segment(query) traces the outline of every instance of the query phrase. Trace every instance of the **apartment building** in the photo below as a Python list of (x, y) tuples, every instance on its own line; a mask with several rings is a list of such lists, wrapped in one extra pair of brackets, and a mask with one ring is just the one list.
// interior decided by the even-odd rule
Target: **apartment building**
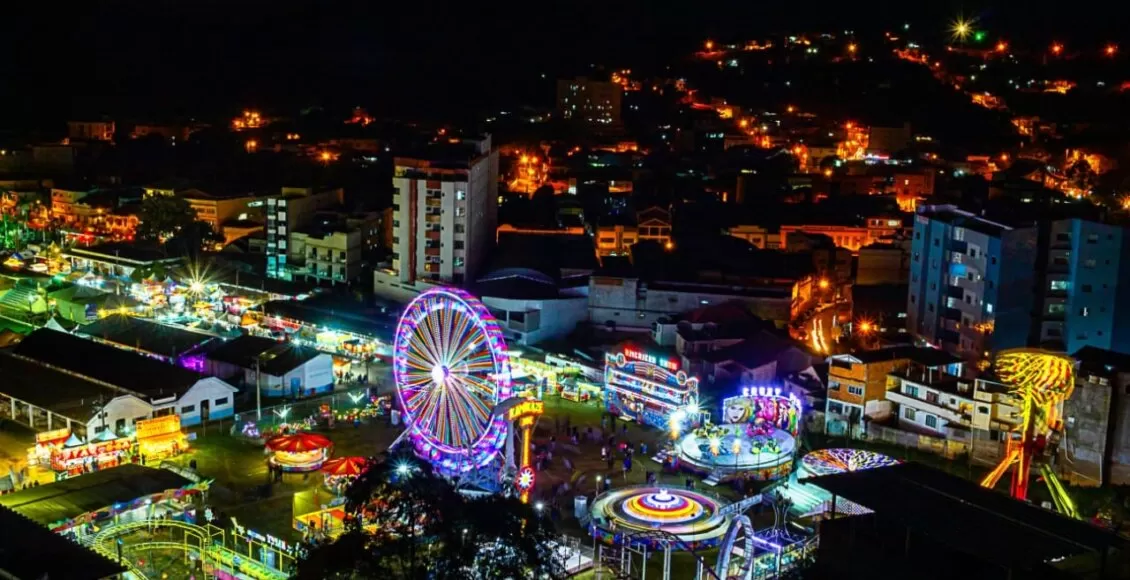
[(393, 250), (391, 263), (375, 272), (374, 285), (376, 293), (399, 298), (410, 297), (431, 284), (463, 285), (473, 281), (483, 266), (496, 234), (498, 191), (498, 152), (491, 146), (491, 139), (488, 135), (479, 138), (431, 145), (413, 154), (395, 157), (393, 184), (396, 190), (393, 197)]
[(1031, 313), (1034, 306), (1035, 260), (1037, 253), (1037, 233), (1034, 227), (1014, 227), (988, 220), (950, 205), (918, 207), (911, 244), (910, 282), (908, 296), (908, 330), (916, 339), (970, 360), (986, 358), (992, 350), (1027, 346), (1032, 324)]

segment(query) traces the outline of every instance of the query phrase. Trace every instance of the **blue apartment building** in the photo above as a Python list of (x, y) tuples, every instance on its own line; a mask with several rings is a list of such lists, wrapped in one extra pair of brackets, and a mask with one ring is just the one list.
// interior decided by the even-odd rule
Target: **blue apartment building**
[(979, 359), (996, 350), (1026, 346), (1033, 332), (1033, 314), (1036, 302), (1038, 233), (1035, 227), (1018, 228), (989, 220), (951, 205), (921, 206), (915, 218), (912, 241), (907, 313), (907, 330), (919, 341), (969, 360)]
[(1040, 294), (1038, 335), (1040, 347), (1072, 353), (1088, 346), (1130, 355), (1130, 238), (1122, 227), (1081, 219), (1068, 219), (1052, 222), (1047, 239), (1045, 274)]

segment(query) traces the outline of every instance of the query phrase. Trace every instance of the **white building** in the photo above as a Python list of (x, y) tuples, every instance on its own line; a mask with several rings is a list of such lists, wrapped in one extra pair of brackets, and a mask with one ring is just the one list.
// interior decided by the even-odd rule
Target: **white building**
[(330, 392), (333, 388), (333, 357), (310, 348), (298, 347), (266, 338), (246, 335), (229, 341), (208, 353), (208, 367), (212, 374), (227, 378), (238, 377), (247, 385), (258, 385), (264, 397), (296, 396)]
[(586, 279), (580, 277), (577, 284), (569, 285), (556, 282), (546, 274), (533, 270), (521, 268), (510, 268), (493, 272), (487, 277), (479, 280), (474, 287), (474, 291), (497, 319), (508, 343), (530, 345), (548, 340), (564, 338), (576, 328), (577, 324), (588, 319), (588, 287)]
[(401, 300), (408, 299), (434, 284), (462, 285), (474, 280), (494, 243), (497, 214), (498, 182), (498, 152), (492, 149), (490, 136), (478, 140), (436, 144), (415, 155), (395, 157), (393, 184), (396, 190), (393, 197), (393, 251), (391, 263), (374, 274), (374, 289), (378, 295)]

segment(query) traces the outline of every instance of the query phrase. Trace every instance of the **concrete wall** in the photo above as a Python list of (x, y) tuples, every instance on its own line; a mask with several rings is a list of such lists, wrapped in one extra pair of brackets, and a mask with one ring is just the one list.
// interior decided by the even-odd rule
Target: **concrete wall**
[(185, 393), (175, 404), (176, 412), (180, 415), (182, 426), (189, 426), (201, 423), (202, 419), (201, 411), (206, 401), (208, 408), (208, 420), (215, 420), (232, 416), (234, 408), (234, 398), (238, 390), (216, 377), (208, 377), (198, 382)]
[(589, 305), (589, 319), (593, 324), (602, 325), (610, 321), (615, 323), (617, 327), (650, 329), (661, 318), (691, 311), (708, 305), (737, 300), (746, 304), (754, 314), (764, 319), (786, 324), (790, 319), (792, 303), (791, 292), (783, 292), (781, 297), (758, 297), (735, 294), (725, 294), (718, 290), (704, 288), (702, 291), (641, 289), (639, 280), (631, 278), (607, 278), (594, 276), (590, 282)]
[[(586, 296), (567, 297), (545, 300), (522, 300), (482, 296), (483, 303), (494, 312), (508, 342), (527, 345), (531, 345), (548, 340), (563, 338), (575, 329), (577, 324), (588, 319), (588, 300)], [(513, 313), (524, 313), (524, 321), (514, 320)]]

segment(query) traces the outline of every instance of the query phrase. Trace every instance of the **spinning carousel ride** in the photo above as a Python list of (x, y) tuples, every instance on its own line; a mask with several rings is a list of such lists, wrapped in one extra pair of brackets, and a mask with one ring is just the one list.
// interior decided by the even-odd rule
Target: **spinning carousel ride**
[(717, 546), (726, 533), (731, 517), (722, 513), (720, 501), (707, 495), (689, 490), (642, 486), (634, 486), (604, 493), (595, 499), (591, 508), (592, 519), (589, 528), (590, 533), (605, 544), (622, 544), (637, 532), (663, 531), (680, 539), (680, 549), (697, 549)]
[(760, 480), (775, 480), (791, 473), (802, 409), (802, 405), (795, 395), (782, 395), (779, 388), (746, 388), (742, 395), (726, 399), (723, 404), (723, 424), (717, 425), (708, 423), (690, 431), (675, 443), (674, 458), (676, 466), (702, 473), (711, 473), (721, 480), (739, 477)]

